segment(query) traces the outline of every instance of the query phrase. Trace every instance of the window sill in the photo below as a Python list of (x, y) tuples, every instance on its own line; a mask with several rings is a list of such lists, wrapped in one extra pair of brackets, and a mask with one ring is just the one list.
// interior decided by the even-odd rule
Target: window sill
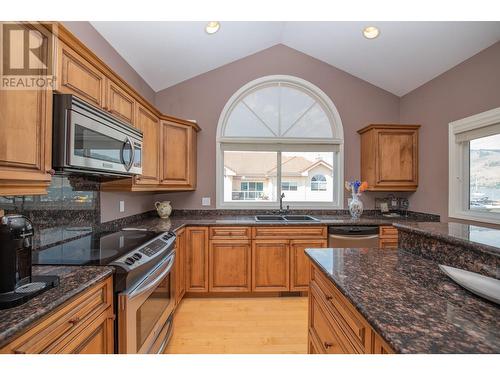
[(500, 225), (500, 214), (496, 214), (476, 212), (466, 211), (462, 211), (460, 212), (450, 212), (448, 217), (452, 218), (483, 223), (496, 224)]

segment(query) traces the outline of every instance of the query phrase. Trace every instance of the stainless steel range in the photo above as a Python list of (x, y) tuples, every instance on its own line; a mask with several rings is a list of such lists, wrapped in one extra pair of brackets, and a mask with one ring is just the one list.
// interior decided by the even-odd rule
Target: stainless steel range
[(109, 265), (115, 268), (114, 282), (115, 302), (114, 307), (117, 318), (115, 328), (116, 336), (115, 345), (117, 353), (162, 353), (172, 333), (172, 315), (175, 303), (174, 292), (174, 279), (171, 272), (175, 261), (175, 234), (171, 232), (160, 233), (138, 230), (123, 230), (116, 232), (108, 232), (94, 233), (33, 253), (33, 264), (44, 265)]

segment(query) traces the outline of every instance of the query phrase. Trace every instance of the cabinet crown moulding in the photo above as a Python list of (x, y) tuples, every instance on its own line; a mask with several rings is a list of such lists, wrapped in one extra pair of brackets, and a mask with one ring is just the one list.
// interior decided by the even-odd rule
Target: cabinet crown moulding
[(419, 129), (422, 125), (412, 124), (370, 124), (358, 130), (358, 134), (361, 134), (373, 129), (400, 130), (415, 130)]

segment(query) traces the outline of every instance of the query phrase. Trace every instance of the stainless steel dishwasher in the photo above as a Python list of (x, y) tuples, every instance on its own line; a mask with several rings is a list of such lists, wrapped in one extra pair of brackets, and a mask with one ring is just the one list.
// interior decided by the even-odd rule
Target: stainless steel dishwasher
[(329, 234), (328, 247), (335, 248), (360, 248), (379, 247), (379, 226), (330, 226), (328, 229)]

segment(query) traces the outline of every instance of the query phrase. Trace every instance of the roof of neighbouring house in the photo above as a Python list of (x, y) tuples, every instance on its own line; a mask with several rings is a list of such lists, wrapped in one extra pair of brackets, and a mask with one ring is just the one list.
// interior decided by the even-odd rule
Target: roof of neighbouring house
[[(275, 176), (277, 168), (276, 161), (276, 153), (272, 152), (253, 152), (250, 158), (248, 152), (243, 152), (232, 151), (224, 153), (224, 166), (240, 176)], [(312, 161), (306, 158), (299, 156), (282, 156), (282, 176), (301, 176), (306, 172), (319, 165), (323, 165), (332, 171), (333, 167), (322, 159), (317, 159)]]

